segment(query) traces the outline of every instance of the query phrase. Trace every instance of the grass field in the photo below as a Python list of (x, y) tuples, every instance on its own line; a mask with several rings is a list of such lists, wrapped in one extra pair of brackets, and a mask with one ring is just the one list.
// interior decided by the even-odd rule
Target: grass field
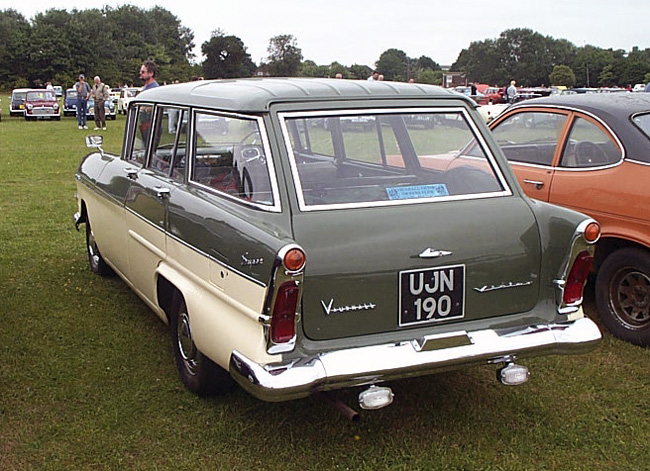
[[(186, 391), (177, 378), (167, 328), (119, 279), (94, 277), (87, 269), (83, 232), (75, 231), (72, 221), (75, 205), (74, 171), (86, 150), (83, 137), (91, 131), (78, 131), (74, 117), (56, 122), (28, 122), (8, 116), (8, 102), (3, 97), (4, 113), (0, 126), (0, 410), (0, 470), (422, 470), (650, 470), (650, 351), (623, 343), (606, 334), (598, 350), (584, 356), (539, 358), (522, 362), (531, 368), (530, 382), (510, 389), (494, 381), (494, 367), (483, 367), (391, 383), (396, 396), (394, 405), (379, 411), (363, 413), (361, 423), (348, 422), (330, 404), (316, 397), (285, 403), (270, 404), (256, 400), (238, 389), (221, 398), (201, 399)], [(120, 151), (124, 117), (108, 122), (105, 149)], [(334, 396), (354, 406), (357, 390), (345, 390)], [(595, 312), (589, 287), (586, 308), (590, 315)]]

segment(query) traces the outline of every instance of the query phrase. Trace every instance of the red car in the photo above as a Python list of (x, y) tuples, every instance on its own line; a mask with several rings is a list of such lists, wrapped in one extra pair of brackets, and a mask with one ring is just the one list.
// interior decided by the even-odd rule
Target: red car
[(504, 97), (504, 93), (503, 88), (495, 87), (488, 87), (482, 92), (485, 96), (483, 104), (489, 104), (490, 102), (493, 104), (505, 103), (508, 101)]
[(56, 96), (54, 90), (36, 89), (26, 91), (24, 107), (25, 107), (25, 120), (35, 120), (39, 118), (60, 120), (60, 107)]

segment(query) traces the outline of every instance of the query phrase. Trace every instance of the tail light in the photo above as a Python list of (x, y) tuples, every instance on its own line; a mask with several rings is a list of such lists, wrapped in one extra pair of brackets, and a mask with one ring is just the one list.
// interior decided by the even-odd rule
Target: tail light
[(287, 281), (280, 286), (275, 301), (271, 318), (270, 333), (272, 342), (276, 343), (285, 343), (291, 341), (295, 335), (295, 318), (299, 296), (299, 287), (295, 281)]
[(582, 300), (583, 290), (585, 284), (590, 271), (593, 260), (593, 256), (586, 251), (583, 251), (577, 256), (571, 269), (564, 289), (563, 300), (564, 304), (569, 305), (578, 303)]

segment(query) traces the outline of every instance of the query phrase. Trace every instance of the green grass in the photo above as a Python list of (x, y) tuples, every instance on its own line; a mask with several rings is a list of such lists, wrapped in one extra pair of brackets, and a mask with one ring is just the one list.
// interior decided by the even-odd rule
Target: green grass
[[(650, 470), (650, 353), (606, 335), (596, 352), (574, 357), (545, 357), (522, 362), (531, 368), (531, 380), (521, 387), (507, 388), (494, 381), (494, 368), (488, 366), (392, 383), (396, 396), (394, 405), (379, 411), (363, 413), (360, 424), (350, 423), (319, 397), (274, 405), (256, 400), (239, 389), (221, 398), (199, 399), (184, 389), (176, 376), (167, 328), (118, 278), (101, 278), (88, 273), (83, 234), (73, 228), (75, 168), (87, 149), (73, 117), (56, 122), (29, 122), (9, 117), (5, 99), (5, 114), (0, 124), (0, 458), (1, 470), (384, 470)], [(120, 116), (105, 133), (107, 151), (120, 151), (124, 119)], [(358, 389), (336, 392), (336, 397), (354, 406)], [(594, 314), (593, 302), (588, 298), (587, 311)]]

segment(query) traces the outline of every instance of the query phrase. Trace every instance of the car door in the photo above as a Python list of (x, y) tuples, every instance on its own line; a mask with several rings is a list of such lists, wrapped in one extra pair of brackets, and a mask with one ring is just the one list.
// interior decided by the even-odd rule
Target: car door
[(569, 125), (571, 113), (569, 111), (541, 108), (518, 108), (495, 120), (490, 126), (503, 152), (510, 163), (522, 187), (528, 196), (544, 201), (549, 201), (555, 170), (554, 168), (560, 157), (562, 147)]
[(602, 223), (609, 223), (611, 218), (617, 219), (624, 215), (633, 218), (636, 195), (644, 192), (634, 192), (634, 182), (640, 180), (633, 177), (627, 167), (619, 164), (623, 161), (623, 147), (613, 133), (602, 123), (590, 116), (577, 112), (572, 115), (565, 143), (562, 147), (562, 153), (552, 181), (549, 202), (587, 213)]
[(156, 304), (156, 270), (161, 261), (166, 258), (166, 244), (168, 228), (168, 207), (170, 198), (184, 177), (183, 169), (186, 141), (186, 128), (169, 125), (169, 116), (187, 113), (183, 108), (146, 105), (141, 105), (133, 112), (137, 114), (134, 129), (134, 137), (130, 152), (135, 160), (141, 160), (142, 166), (138, 171), (129, 175), (130, 182), (125, 201), (128, 257), (129, 261), (129, 278), (140, 295), (152, 304)]

